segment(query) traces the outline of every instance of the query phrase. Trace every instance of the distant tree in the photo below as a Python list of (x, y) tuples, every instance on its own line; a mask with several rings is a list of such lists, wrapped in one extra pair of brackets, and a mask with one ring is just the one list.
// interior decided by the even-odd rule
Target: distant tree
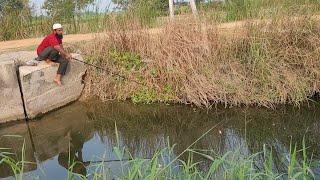
[(138, 9), (143, 6), (147, 6), (151, 9), (157, 10), (158, 11), (162, 13), (165, 12), (167, 12), (169, 7), (168, 2), (168, 0), (112, 0), (113, 3), (117, 5), (118, 8), (124, 10), (133, 9)]
[(7, 40), (12, 39), (25, 38), (29, 36), (30, 35), (29, 28), (30, 28), (29, 24), (31, 17), (31, 10), (29, 6), (29, 0), (0, 0), (0, 40)]
[(48, 15), (58, 20), (65, 19), (70, 19), (75, 17), (76, 15), (77, 17), (77, 13), (82, 10), (90, 4), (94, 2), (94, 0), (45, 0), (43, 8), (47, 10)]
[(132, 5), (134, 1), (135, 0), (112, 0), (113, 3), (116, 4), (119, 9), (124, 9), (125, 10), (129, 8), (129, 5)]
[(62, 23), (72, 25), (72, 29), (71, 27), (68, 28), (68, 32), (75, 33), (77, 33), (80, 27), (78, 22), (80, 18), (81, 14), (81, 11), (94, 2), (94, 0), (45, 0), (43, 8), (45, 9), (48, 15), (52, 17), (53, 21)]
[(25, 6), (26, 2), (23, 0), (0, 0), (0, 14), (1, 14), (6, 11), (14, 11), (16, 10), (19, 11), (26, 7)]

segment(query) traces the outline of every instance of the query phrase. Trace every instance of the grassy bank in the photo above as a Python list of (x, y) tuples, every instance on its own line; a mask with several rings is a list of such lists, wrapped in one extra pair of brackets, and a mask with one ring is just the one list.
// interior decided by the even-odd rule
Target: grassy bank
[[(116, 99), (130, 99), (135, 102), (164, 102), (187, 103), (208, 107), (215, 103), (223, 103), (227, 105), (260, 105), (270, 107), (275, 105), (288, 103), (298, 105), (320, 90), (320, 71), (319, 50), (320, 40), (319, 19), (310, 17), (293, 18), (285, 16), (267, 21), (251, 22), (246, 23), (239, 27), (231, 25), (223, 28), (218, 24), (190, 19), (172, 21), (161, 29), (146, 29), (133, 21), (122, 24), (115, 22), (112, 27), (115, 28), (105, 37), (98, 37), (93, 43), (78, 47), (87, 55), (87, 61), (107, 68), (111, 72), (102, 72), (96, 69), (89, 69), (86, 81), (85, 97), (98, 96), (101, 100)], [(120, 74), (123, 78), (113, 74)]]

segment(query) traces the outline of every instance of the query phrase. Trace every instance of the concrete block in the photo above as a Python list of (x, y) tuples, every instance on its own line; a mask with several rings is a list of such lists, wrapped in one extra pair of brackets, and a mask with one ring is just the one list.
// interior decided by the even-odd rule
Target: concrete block
[(14, 52), (6, 53), (5, 55), (11, 59), (12, 60), (13, 60), (16, 66), (16, 67), (25, 65), (25, 62), (29, 60), (31, 60), (37, 57), (37, 55), (35, 51), (17, 51), (19, 52)]
[[(68, 66), (67, 74), (63, 77), (62, 81), (64, 85), (60, 86), (53, 82), (55, 76), (58, 68), (58, 64), (54, 66), (47, 65), (45, 62), (41, 62), (38, 66), (20, 66), (19, 68), (22, 90), (27, 113), (29, 118), (33, 118), (37, 116), (50, 111), (58, 108), (76, 100), (80, 97), (84, 86), (82, 79), (85, 73), (86, 69), (85, 65), (79, 62), (75, 61), (71, 61)], [(74, 55), (73, 56), (79, 59), (82, 59), (80, 55)]]
[(24, 118), (24, 113), (19, 86), (18, 81), (16, 70), (16, 66), (14, 61), (10, 56), (6, 55), (2, 54), (4, 55), (0, 55), (0, 123), (5, 123), (11, 121), (19, 120)]

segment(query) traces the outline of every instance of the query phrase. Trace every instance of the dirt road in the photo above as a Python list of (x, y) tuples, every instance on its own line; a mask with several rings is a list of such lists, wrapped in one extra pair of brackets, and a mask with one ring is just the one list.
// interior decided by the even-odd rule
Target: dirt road
[[(44, 38), (32, 38), (30, 39), (17, 40), (9, 41), (0, 41), (0, 54), (9, 51), (19, 50), (24, 49), (29, 47), (30, 50), (35, 48), (41, 41)], [(217, 26), (219, 31), (223, 33), (241, 33), (241, 27), (242, 27), (249, 21), (235, 21), (237, 22), (225, 23), (221, 24)], [(91, 33), (87, 34), (75, 34), (65, 35), (64, 38), (64, 43), (71, 43), (83, 41), (88, 41), (93, 40), (96, 36), (100, 34), (101, 33)], [(161, 31), (161, 29), (159, 28), (155, 28), (153, 29), (149, 29), (150, 33), (157, 33)], [(320, 15), (316, 15), (312, 17), (318, 20), (320, 19)], [(252, 20), (249, 22), (261, 22), (261, 20)], [(265, 21), (269, 21), (271, 20), (267, 20)], [(297, 17), (292, 17), (295, 18)]]
[[(36, 46), (40, 43), (43, 38), (43, 37), (39, 38), (35, 38), (18, 40), (4, 41), (0, 41), (0, 53), (2, 53), (10, 51), (19, 50), (27, 48), (30, 49), (35, 49)], [(64, 43), (71, 43), (83, 41), (89, 41), (94, 39), (100, 33), (91, 33), (87, 34), (75, 34), (65, 35), (64, 38)], [(236, 27), (240, 27), (240, 26), (244, 25), (245, 22), (241, 21), (237, 21), (239, 22), (225, 23), (218, 26), (220, 30), (232, 29), (236, 29)], [(156, 33), (161, 31), (161, 29), (150, 29), (151, 34), (152, 33)]]
[[(0, 44), (0, 53), (1, 53), (17, 49), (21, 49), (29, 47), (33, 47), (37, 45), (41, 42), (43, 38), (33, 38), (29, 39), (16, 40), (8, 41), (1, 41)], [(91, 34), (77, 34), (65, 35), (64, 37), (64, 41), (65, 43), (69, 43), (83, 41), (88, 41), (93, 39), (97, 34), (93, 34), (89, 33)]]

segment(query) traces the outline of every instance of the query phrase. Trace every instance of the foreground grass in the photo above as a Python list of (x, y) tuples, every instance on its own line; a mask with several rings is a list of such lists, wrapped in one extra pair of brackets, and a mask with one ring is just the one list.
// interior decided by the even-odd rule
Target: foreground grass
[[(133, 157), (125, 147), (121, 147), (119, 143), (112, 149), (120, 164), (117, 172), (112, 172), (108, 165), (111, 162), (102, 158), (101, 162), (93, 162), (89, 164), (84, 164), (81, 162), (72, 161), (73, 157), (71, 157), (69, 152), (68, 171), (67, 179), (158, 179), (316, 179), (319, 175), (313, 171), (320, 167), (320, 162), (312, 159), (312, 155), (308, 154), (308, 152), (304, 142), (301, 150), (298, 150), (296, 146), (291, 146), (288, 153), (281, 157), (280, 161), (275, 159), (273, 154), (273, 150), (265, 146), (261, 152), (250, 155), (246, 155), (239, 151), (232, 151), (219, 155), (209, 150), (201, 150), (192, 148), (198, 141), (214, 128), (213, 127), (200, 137), (186, 149), (177, 155), (174, 151), (174, 146), (170, 146), (168, 142), (168, 148), (159, 149), (151, 158), (146, 158)], [(25, 178), (23, 174), (26, 166), (33, 163), (28, 162), (24, 159), (25, 147), (23, 144), (21, 159), (17, 159), (15, 154), (9, 153), (10, 149), (0, 149), (0, 165), (8, 166), (11, 170), (15, 178), (21, 180)], [(91, 170), (84, 174), (78, 174), (79, 166)], [(119, 136), (116, 130), (117, 141), (119, 142)], [(181, 158), (186, 155), (187, 158)]]

